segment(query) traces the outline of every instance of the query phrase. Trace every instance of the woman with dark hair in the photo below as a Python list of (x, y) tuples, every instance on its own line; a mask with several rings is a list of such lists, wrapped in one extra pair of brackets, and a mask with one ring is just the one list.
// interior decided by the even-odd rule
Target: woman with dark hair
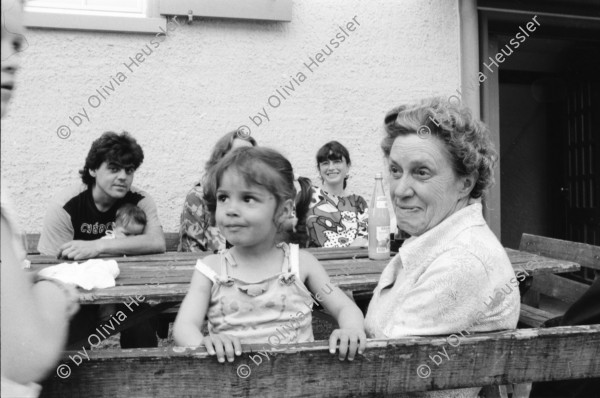
[(367, 236), (368, 207), (366, 202), (361, 196), (353, 194), (349, 195), (346, 193), (347, 181), (351, 164), (349, 152), (342, 144), (336, 141), (330, 141), (320, 148), (316, 155), (317, 165), (323, 187), (314, 189), (313, 197), (306, 221), (310, 243), (311, 247), (331, 247), (364, 246), (368, 245)]
[[(186, 197), (181, 215), (180, 228), (180, 242), (178, 246), (178, 251), (189, 252), (206, 251), (210, 251), (214, 252), (225, 248), (226, 244), (225, 239), (217, 227), (211, 225), (210, 214), (209, 216), (203, 196), (203, 189), (199, 181), (189, 192)], [(226, 134), (217, 141), (208, 160), (205, 165), (205, 174), (222, 158), (233, 149), (245, 146), (256, 146), (257, 142), (252, 136), (243, 134), (236, 129)]]

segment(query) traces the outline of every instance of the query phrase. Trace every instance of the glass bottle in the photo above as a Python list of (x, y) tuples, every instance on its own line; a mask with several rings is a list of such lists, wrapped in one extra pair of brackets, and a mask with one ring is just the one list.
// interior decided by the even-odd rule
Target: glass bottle
[(370, 259), (379, 260), (389, 259), (390, 255), (390, 219), (388, 205), (383, 185), (382, 177), (382, 173), (377, 173), (375, 177), (375, 186), (369, 211), (368, 228), (369, 245), (368, 254)]

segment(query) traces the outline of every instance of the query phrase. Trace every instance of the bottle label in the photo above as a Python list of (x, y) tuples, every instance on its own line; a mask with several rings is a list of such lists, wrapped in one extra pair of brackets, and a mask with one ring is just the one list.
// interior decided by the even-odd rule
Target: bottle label
[(385, 253), (390, 251), (390, 226), (385, 226), (379, 227), (379, 225), (376, 229), (376, 239), (377, 243), (376, 252), (379, 253)]
[(387, 200), (385, 196), (378, 196), (376, 197), (375, 206), (377, 208), (387, 208)]

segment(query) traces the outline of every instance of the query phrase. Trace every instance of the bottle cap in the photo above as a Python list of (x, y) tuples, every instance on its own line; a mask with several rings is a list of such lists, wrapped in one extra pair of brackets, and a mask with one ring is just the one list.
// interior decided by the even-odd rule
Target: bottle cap
[(382, 173), (376, 173), (375, 178), (378, 179), (382, 179)]

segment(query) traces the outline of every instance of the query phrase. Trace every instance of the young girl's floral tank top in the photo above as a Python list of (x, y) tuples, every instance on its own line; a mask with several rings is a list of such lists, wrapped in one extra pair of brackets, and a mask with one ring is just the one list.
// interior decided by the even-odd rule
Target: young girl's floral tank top
[(211, 297), (208, 312), (208, 329), (211, 334), (223, 333), (238, 337), (242, 343), (267, 343), (273, 346), (290, 343), (309, 342), (314, 340), (311, 323), (313, 300), (309, 292), (300, 278), (298, 245), (290, 245), (282, 243), (276, 246), (284, 251), (284, 259), (280, 273), (256, 283), (248, 283), (228, 275), (228, 267), (236, 266), (235, 260), (228, 249), (220, 252), (221, 262), (220, 276), (199, 259), (195, 268), (213, 282), (211, 289)]

